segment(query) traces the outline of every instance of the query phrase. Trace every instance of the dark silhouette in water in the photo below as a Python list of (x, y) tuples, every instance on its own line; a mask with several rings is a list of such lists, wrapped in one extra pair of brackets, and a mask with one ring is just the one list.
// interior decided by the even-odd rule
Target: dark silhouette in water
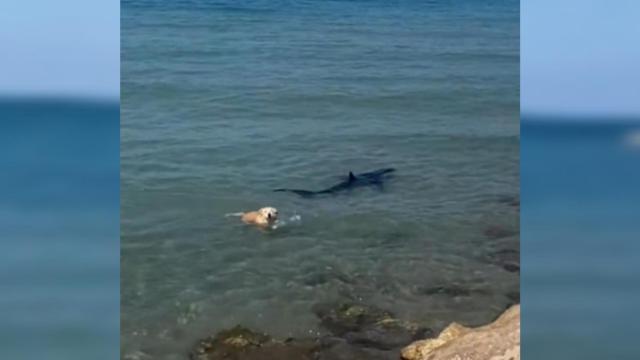
[(376, 186), (380, 188), (383, 186), (383, 182), (388, 178), (389, 174), (396, 170), (393, 168), (386, 168), (359, 174), (357, 176), (350, 172), (347, 179), (329, 188), (318, 191), (314, 191), (295, 189), (284, 189), (286, 188), (275, 189), (276, 192), (291, 192), (299, 195), (303, 197), (309, 197), (326, 194), (334, 194), (352, 189), (357, 187), (370, 186)]

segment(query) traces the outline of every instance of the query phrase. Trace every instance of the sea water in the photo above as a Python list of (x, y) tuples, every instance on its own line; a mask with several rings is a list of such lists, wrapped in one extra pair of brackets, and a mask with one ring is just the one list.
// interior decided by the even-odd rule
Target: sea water
[[(518, 1), (196, 1), (126, 1), (122, 5), (121, 264), (122, 307), (121, 342), (123, 355), (147, 354), (157, 359), (183, 358), (196, 340), (238, 323), (280, 337), (313, 336), (324, 333), (311, 309), (314, 304), (329, 302), (359, 302), (387, 309), (400, 318), (415, 321), (437, 330), (454, 320), (470, 325), (485, 323), (498, 315), (519, 291), (519, 275), (485, 259), (500, 250), (519, 250), (519, 207), (503, 200), (519, 197), (519, 9)], [(281, 187), (320, 190), (344, 180), (351, 170), (356, 174), (385, 167), (397, 169), (383, 189), (365, 187), (334, 196), (306, 199), (290, 193), (272, 192)], [(224, 214), (256, 209), (274, 205), (287, 224), (270, 231), (261, 231)], [(436, 294), (424, 290), (442, 286), (454, 286), (470, 290), (467, 296)], [(487, 236), (487, 228), (502, 228), (504, 236)]]

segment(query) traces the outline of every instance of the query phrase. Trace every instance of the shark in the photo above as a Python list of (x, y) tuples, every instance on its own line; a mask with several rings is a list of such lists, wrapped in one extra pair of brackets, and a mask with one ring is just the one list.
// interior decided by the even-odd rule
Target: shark
[(380, 188), (382, 188), (384, 181), (388, 179), (395, 170), (394, 168), (384, 168), (355, 175), (354, 173), (350, 171), (347, 178), (339, 183), (323, 190), (316, 191), (297, 189), (280, 188), (273, 191), (278, 192), (291, 192), (303, 197), (312, 197), (320, 195), (332, 195), (354, 189), (359, 187), (374, 186)]

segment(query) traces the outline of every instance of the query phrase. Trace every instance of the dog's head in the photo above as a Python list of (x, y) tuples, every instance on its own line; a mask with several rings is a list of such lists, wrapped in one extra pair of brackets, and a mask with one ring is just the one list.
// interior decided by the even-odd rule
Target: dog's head
[(264, 207), (257, 211), (269, 222), (273, 222), (276, 221), (278, 216), (278, 212), (276, 208), (272, 207)]

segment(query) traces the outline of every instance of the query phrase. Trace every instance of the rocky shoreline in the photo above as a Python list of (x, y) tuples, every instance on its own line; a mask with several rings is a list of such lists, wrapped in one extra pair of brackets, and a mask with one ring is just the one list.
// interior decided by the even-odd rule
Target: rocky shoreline
[[(501, 297), (498, 303), (492, 302), (495, 311), (505, 310), (495, 320), (483, 326), (469, 327), (454, 322), (445, 327), (448, 322), (436, 317), (429, 324), (407, 321), (407, 313), (403, 320), (390, 311), (363, 302), (361, 298), (342, 294), (343, 302), (319, 303), (310, 308), (317, 318), (317, 324), (323, 331), (312, 337), (277, 339), (268, 334), (239, 325), (223, 330), (199, 340), (188, 350), (188, 357), (193, 360), (400, 360), (520, 360), (520, 293), (518, 288), (508, 288), (501, 294), (483, 285), (445, 281), (440, 283), (434, 282), (424, 286), (416, 285), (410, 290), (423, 296), (443, 296), (455, 301), (477, 297)], [(485, 239), (490, 241), (483, 253), (479, 253), (475, 260), (501, 269), (516, 276), (520, 271), (520, 259), (519, 242), (511, 240), (518, 235), (516, 230), (500, 225), (489, 225), (484, 232)], [(307, 286), (317, 286), (334, 277), (351, 284), (356, 279), (338, 271), (329, 274), (311, 275), (307, 281)], [(123, 356), (124, 360), (146, 360), (154, 357), (141, 351)], [(504, 201), (519, 210), (519, 197), (506, 197)], [(187, 354), (182, 351), (176, 356), (181, 357)]]
[[(509, 301), (504, 312), (492, 322), (483, 326), (471, 328), (454, 322), (438, 333), (429, 327), (397, 318), (392, 312), (373, 306), (356, 302), (318, 304), (311, 309), (318, 319), (319, 326), (329, 334), (313, 338), (298, 338), (276, 339), (267, 334), (240, 326), (218, 332), (197, 342), (188, 355), (191, 360), (394, 360), (407, 360), (520, 360), (520, 294), (518, 290), (504, 294)], [(510, 273), (520, 273), (520, 256), (518, 248), (498, 247), (479, 260), (500, 267)], [(488, 290), (452, 284), (419, 289), (425, 296), (444, 295), (454, 298), (489, 294)], [(483, 234), (492, 240), (511, 237), (518, 233), (500, 226), (490, 226)], [(510, 205), (519, 207), (519, 200), (508, 199)]]
[(401, 353), (401, 359), (406, 360), (441, 360), (454, 359), (477, 360), (520, 360), (520, 305), (513, 305), (494, 321), (487, 325), (475, 328), (469, 328), (453, 322), (435, 338), (417, 341), (404, 348)]
[(240, 326), (218, 332), (218, 334), (199, 340), (188, 356), (193, 360), (363, 360), (396, 360), (400, 358), (407, 360), (465, 359), (470, 360), (518, 360), (520, 339), (520, 305), (513, 305), (492, 323), (478, 328), (469, 328), (453, 322), (437, 336), (431, 329), (406, 321), (395, 318), (391, 312), (376, 307), (359, 304), (340, 303), (319, 305), (313, 309), (323, 327), (331, 334), (319, 338), (283, 339), (276, 339), (266, 334)]

